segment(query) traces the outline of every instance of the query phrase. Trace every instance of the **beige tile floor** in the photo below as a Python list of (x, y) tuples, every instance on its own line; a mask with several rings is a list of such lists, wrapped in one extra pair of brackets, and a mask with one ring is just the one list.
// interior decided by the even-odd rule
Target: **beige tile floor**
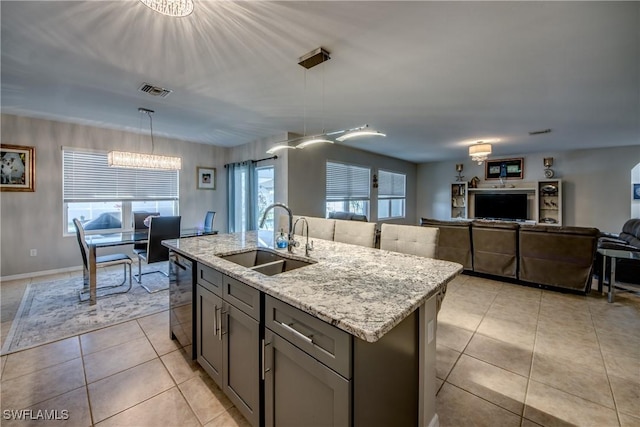
[(640, 295), (631, 293), (617, 293), (615, 303), (608, 304), (606, 298), (594, 291), (588, 296), (568, 294), (516, 285), (462, 274), (450, 285), (438, 318), (437, 347), (437, 376), (438, 380), (437, 409), (441, 427), (457, 426), (625, 426), (640, 426)]
[[(640, 426), (640, 296), (621, 292), (612, 305), (594, 291), (589, 297), (547, 291), (463, 275), (450, 284), (438, 321), (437, 346), (437, 374), (438, 380), (437, 409), (442, 427), (455, 426)], [(237, 410), (197, 364), (188, 359), (189, 348), (181, 349), (168, 337), (168, 312), (164, 312), (1, 357), (1, 409), (68, 410), (70, 419), (56, 424), (68, 426), (245, 426), (246, 422)], [(27, 280), (1, 283), (3, 337), (22, 296)], [(2, 426), (48, 425), (56, 423), (3, 420)]]

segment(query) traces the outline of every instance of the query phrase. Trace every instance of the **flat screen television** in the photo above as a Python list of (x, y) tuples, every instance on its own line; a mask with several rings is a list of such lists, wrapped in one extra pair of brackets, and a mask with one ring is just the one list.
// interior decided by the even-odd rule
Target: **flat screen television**
[(474, 206), (475, 210), (475, 218), (523, 221), (527, 219), (528, 210), (527, 207), (527, 194), (509, 193), (476, 193)]

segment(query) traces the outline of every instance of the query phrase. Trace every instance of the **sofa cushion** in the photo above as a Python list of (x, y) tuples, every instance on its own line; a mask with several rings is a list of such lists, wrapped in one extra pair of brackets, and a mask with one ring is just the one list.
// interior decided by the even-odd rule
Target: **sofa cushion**
[(445, 221), (426, 218), (421, 218), (421, 225), (428, 227), (437, 227), (439, 230), (437, 252), (437, 258), (458, 263), (462, 265), (465, 270), (472, 270), (473, 266), (472, 261), (470, 226), (470, 221)]
[(592, 268), (599, 230), (595, 228), (581, 227), (561, 227), (530, 225), (522, 225), (519, 231), (519, 278), (523, 281), (586, 292), (590, 289)]
[(517, 236), (519, 227), (518, 223), (497, 221), (487, 221), (475, 220), (471, 225), (473, 260), (473, 268), (475, 272), (501, 276), (516, 279), (518, 263)]

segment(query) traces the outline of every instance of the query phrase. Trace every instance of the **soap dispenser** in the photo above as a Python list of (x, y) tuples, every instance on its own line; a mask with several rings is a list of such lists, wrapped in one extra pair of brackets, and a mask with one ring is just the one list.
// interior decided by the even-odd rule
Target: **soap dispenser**
[(282, 228), (281, 227), (280, 233), (276, 239), (276, 247), (279, 249), (286, 249), (288, 245), (287, 239), (284, 233)]

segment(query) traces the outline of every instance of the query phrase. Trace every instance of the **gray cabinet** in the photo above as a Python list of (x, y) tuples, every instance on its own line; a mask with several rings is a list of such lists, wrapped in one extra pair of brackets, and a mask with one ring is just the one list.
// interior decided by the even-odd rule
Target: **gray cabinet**
[(349, 334), (270, 296), (265, 296), (265, 336), (263, 345), (264, 361), (263, 372), (265, 392), (265, 426), (347, 426), (351, 424), (351, 370), (352, 338)]
[(329, 426), (350, 426), (351, 393), (349, 381), (343, 377), (272, 331), (268, 327), (265, 331), (264, 353), (265, 357), (264, 377), (265, 395), (265, 426), (270, 427)]
[(223, 305), (222, 298), (214, 294), (198, 283), (196, 293), (196, 328), (197, 354), (196, 358), (199, 363), (217, 384), (222, 386), (223, 350), (222, 334), (221, 329)]
[[(251, 425), (272, 427), (325, 426), (416, 426), (419, 422), (420, 377), (428, 378), (419, 364), (420, 329), (418, 309), (374, 343), (368, 343), (307, 313), (268, 295), (262, 296), (259, 290), (205, 266), (198, 266), (196, 294), (197, 361), (220, 387)], [(435, 388), (435, 368), (433, 368), (433, 383), (426, 386), (430, 393)], [(435, 340), (431, 340), (432, 352), (435, 358)], [(432, 297), (433, 313), (435, 317), (435, 297)]]
[(243, 415), (254, 426), (258, 426), (260, 421), (260, 295), (259, 291), (206, 266), (198, 266), (196, 302), (197, 361), (220, 387)]
[(259, 395), (260, 381), (259, 361), (260, 347), (259, 322), (243, 312), (243, 311), (224, 301), (223, 341), (223, 390), (228, 397), (253, 426), (258, 426), (260, 413), (260, 399)]

